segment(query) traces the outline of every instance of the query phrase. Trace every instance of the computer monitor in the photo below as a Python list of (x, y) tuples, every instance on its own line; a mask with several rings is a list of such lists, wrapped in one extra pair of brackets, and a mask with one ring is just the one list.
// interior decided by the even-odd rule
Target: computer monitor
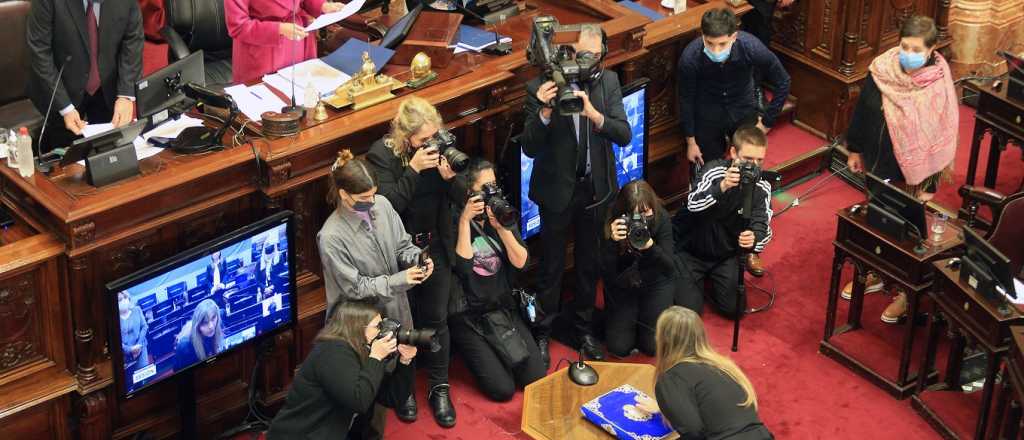
[(139, 119), (153, 118), (153, 124), (158, 124), (169, 117), (172, 109), (180, 104), (187, 105), (185, 97), (181, 90), (182, 86), (189, 83), (194, 83), (205, 87), (205, 79), (203, 55), (203, 51), (196, 51), (186, 57), (171, 64), (138, 81), (135, 86), (136, 102)]
[(1013, 279), (1010, 259), (977, 233), (969, 228), (964, 228), (965, 253), (961, 258), (960, 280), (966, 283), (984, 296), (997, 301), (1002, 293), (1012, 298), (1017, 298)]
[(925, 214), (925, 203), (913, 196), (871, 173), (866, 173), (865, 181), (869, 198), (868, 211), (868, 224), (894, 239), (898, 241), (904, 241), (914, 236), (922, 241), (928, 237)]
[[(645, 178), (646, 164), (648, 153), (648, 127), (646, 120), (649, 104), (647, 93), (649, 82), (648, 78), (641, 78), (623, 87), (622, 98), (626, 115), (632, 131), (632, 137), (629, 144), (622, 146), (615, 144), (613, 148), (615, 159), (615, 174), (619, 188), (632, 181)], [(529, 189), (533, 168), (533, 159), (520, 152), (519, 198), (520, 212), (520, 229), (524, 240), (540, 232), (540, 222), (539, 207), (529, 197)]]
[[(293, 230), (291, 213), (286, 210), (125, 277), (107, 284), (111, 316), (110, 343), (119, 395), (129, 398), (140, 391), (214, 359), (239, 347), (293, 324), (296, 319), (296, 296), (294, 270), (294, 251), (290, 246)], [(252, 243), (263, 243), (270, 251), (253, 258)], [(149, 313), (143, 311), (136, 305), (146, 303)], [(228, 261), (239, 261), (234, 266)]]

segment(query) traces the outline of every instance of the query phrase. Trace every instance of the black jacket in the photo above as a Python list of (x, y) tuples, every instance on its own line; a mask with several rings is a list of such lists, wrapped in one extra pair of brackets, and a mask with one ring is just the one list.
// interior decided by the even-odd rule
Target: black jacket
[(295, 375), (284, 406), (274, 419), (267, 436), (268, 440), (314, 439), (346, 439), (350, 428), (356, 416), (371, 418), (375, 402), (391, 407), (406, 400), (412, 392), (414, 369), (399, 362), (393, 373), (386, 378), (385, 364), (369, 357), (361, 366), (358, 355), (348, 343), (340, 341), (321, 341), (316, 344)]
[[(603, 239), (602, 256), (602, 264), (603, 274), (606, 285), (613, 286), (619, 289), (631, 289), (632, 287), (624, 284), (628, 277), (624, 273), (633, 271), (632, 267), (635, 261), (642, 287), (647, 287), (662, 283), (676, 277), (676, 268), (674, 255), (674, 241), (671, 221), (668, 212), (662, 207), (658, 207), (653, 220), (653, 226), (649, 225), (654, 245), (650, 248), (638, 253), (624, 250), (628, 245), (624, 243), (615, 242), (609, 238)], [(608, 228), (606, 221), (604, 229)]]
[(713, 366), (691, 362), (682, 362), (669, 369), (658, 378), (655, 387), (656, 399), (663, 415), (673, 428), (681, 434), (681, 440), (768, 440), (774, 438), (760, 420), (756, 408), (736, 406), (747, 398), (744, 391), (737, 383)]
[[(569, 205), (575, 186), (576, 179), (577, 149), (580, 148), (572, 116), (563, 116), (554, 111), (548, 124), (544, 124), (539, 114), (543, 104), (536, 98), (536, 91), (546, 79), (542, 77), (528, 81), (526, 88), (525, 121), (521, 142), (524, 153), (535, 160), (528, 197), (543, 208), (557, 212), (565, 210)], [(621, 86), (617, 75), (614, 71), (604, 70), (597, 84), (589, 88), (588, 92), (592, 105), (606, 118), (600, 130), (592, 129), (588, 119), (581, 116), (580, 138), (590, 138), (591, 172), (595, 190), (595, 199), (600, 200), (617, 189), (612, 144), (627, 145), (633, 136), (622, 102)]]
[[(31, 72), (27, 94), (41, 115), (45, 113), (57, 78), (58, 71), (69, 57), (53, 103), (53, 114), (69, 105), (81, 106), (90, 66), (88, 31), (85, 26), (86, 13), (82, 0), (34, 0), (28, 21), (27, 42), (31, 58)], [(104, 99), (112, 104), (118, 96), (134, 96), (134, 84), (141, 79), (142, 67), (143, 32), (139, 7), (137, 0), (102, 0), (99, 16), (99, 46), (98, 67)]]
[(882, 96), (870, 72), (864, 82), (848, 129), (846, 134), (847, 148), (850, 152), (862, 154), (863, 165), (865, 170), (883, 179), (891, 179), (895, 181), (903, 181), (904, 177), (895, 157), (891, 138), (886, 124), (882, 107)]
[(720, 159), (708, 162), (697, 177), (697, 183), (688, 195), (686, 207), (678, 210), (673, 222), (676, 251), (684, 251), (698, 258), (709, 260), (717, 260), (735, 255), (739, 248), (738, 239), (740, 233), (748, 229), (754, 232), (755, 238), (754, 252), (761, 252), (772, 237), (770, 222), (772, 214), (770, 202), (771, 196), (771, 186), (767, 181), (759, 180), (753, 197), (752, 216), (750, 223), (747, 227), (739, 213), (742, 206), (742, 193), (738, 185), (723, 194), (719, 185), (732, 161)]

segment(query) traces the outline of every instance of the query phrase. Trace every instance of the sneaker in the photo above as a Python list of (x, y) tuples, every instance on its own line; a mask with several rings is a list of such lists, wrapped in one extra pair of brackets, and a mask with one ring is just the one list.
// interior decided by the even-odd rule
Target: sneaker
[(893, 301), (883, 312), (880, 318), (882, 322), (890, 324), (896, 324), (906, 315), (907, 309), (907, 298), (905, 292), (899, 291)]
[[(873, 272), (868, 272), (865, 283), (865, 294), (880, 292), (884, 289), (884, 284), (880, 277)], [(845, 285), (841, 293), (841, 298), (845, 300), (849, 300), (852, 298), (853, 284), (853, 280)]]

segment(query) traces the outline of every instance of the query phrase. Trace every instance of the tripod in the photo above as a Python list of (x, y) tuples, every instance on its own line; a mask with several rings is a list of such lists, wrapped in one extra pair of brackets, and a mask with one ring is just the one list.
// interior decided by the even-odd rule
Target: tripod
[(741, 248), (737, 254), (738, 262), (737, 296), (734, 311), (734, 321), (731, 351), (738, 352), (738, 347), (740, 327), (740, 322), (745, 312), (746, 291), (745, 282), (745, 274), (747, 257), (750, 253), (745, 249)]

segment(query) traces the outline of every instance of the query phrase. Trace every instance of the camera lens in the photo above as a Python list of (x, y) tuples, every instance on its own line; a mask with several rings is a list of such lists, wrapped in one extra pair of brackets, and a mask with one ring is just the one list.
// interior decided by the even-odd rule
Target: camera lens
[(466, 169), (469, 159), (468, 155), (453, 147), (449, 147), (442, 153), (452, 170), (459, 174)]
[(397, 343), (405, 345), (409, 345), (428, 349), (432, 352), (436, 352), (440, 350), (440, 345), (436, 338), (436, 331), (432, 329), (400, 329), (397, 334)]
[(509, 227), (514, 226), (518, 218), (518, 212), (505, 200), (499, 197), (491, 197), (488, 201), (488, 205), (495, 217), (502, 226)]

